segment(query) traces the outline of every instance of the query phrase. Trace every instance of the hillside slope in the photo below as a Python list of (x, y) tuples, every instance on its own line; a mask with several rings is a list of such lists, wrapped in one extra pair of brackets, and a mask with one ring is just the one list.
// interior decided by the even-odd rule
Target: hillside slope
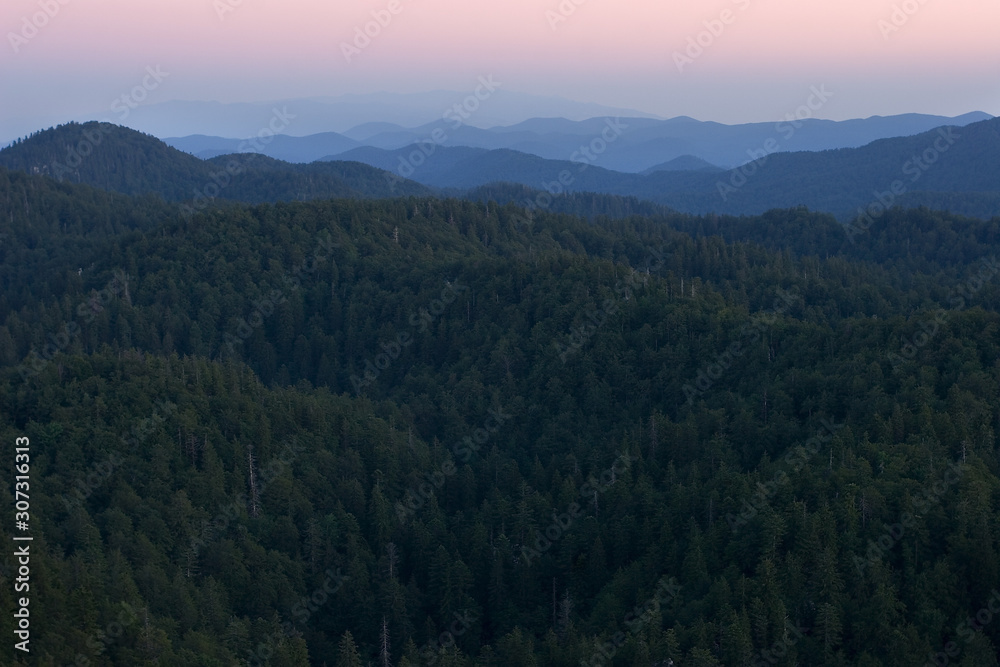
[[(779, 647), (785, 664), (911, 667), (956, 639), (960, 625), (989, 603), (991, 582), (1000, 581), (1000, 286), (995, 224), (899, 210), (848, 249), (832, 217), (795, 209), (756, 218), (698, 218), (665, 212), (612, 220), (449, 199), (334, 200), (227, 206), (188, 218), (157, 198), (134, 199), (15, 172), (0, 172), (0, 257), (7, 281), (0, 295), (0, 441), (30, 438), (32, 462), (32, 661), (44, 664), (181, 665), (364, 665), (387, 643), (395, 665), (571, 667), (601, 662), (639, 667), (755, 664)], [(994, 622), (961, 643), (961, 667), (995, 667), (1000, 626)], [(14, 565), (0, 560), (0, 617), (14, 618)], [(14, 507), (14, 486), (4, 484), (0, 503)], [(784, 248), (779, 238), (792, 229), (802, 233)]]
[(348, 196), (390, 196), (431, 194), (427, 188), (361, 165), (314, 167), (287, 163), (254, 153), (219, 156), (206, 161), (170, 147), (155, 137), (106, 123), (69, 124), (39, 132), (0, 151), (0, 166), (131, 195), (154, 193), (174, 202), (217, 198), (253, 202), (280, 201)]

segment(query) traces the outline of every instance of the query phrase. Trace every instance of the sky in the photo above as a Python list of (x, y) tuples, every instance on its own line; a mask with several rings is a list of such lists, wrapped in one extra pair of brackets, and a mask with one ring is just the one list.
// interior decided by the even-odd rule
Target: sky
[(106, 111), (114, 101), (143, 87), (130, 101), (142, 106), (177, 100), (249, 102), (376, 92), (468, 91), (479, 76), (494, 76), (507, 90), (635, 109), (668, 118), (681, 115), (727, 123), (779, 120), (809, 101), (813, 86), (832, 92), (812, 114), (833, 120), (913, 112), (952, 116), (978, 110), (1000, 116), (1000, 2), (993, 0), (477, 0), (3, 0), (0, 17), (0, 136), (21, 135), (86, 113)]

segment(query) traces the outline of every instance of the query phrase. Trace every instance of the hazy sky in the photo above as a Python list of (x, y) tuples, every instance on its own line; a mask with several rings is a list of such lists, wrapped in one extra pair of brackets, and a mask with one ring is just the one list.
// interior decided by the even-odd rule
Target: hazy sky
[[(639, 109), (666, 117), (685, 115), (728, 123), (778, 120), (808, 100), (810, 86), (825, 86), (834, 94), (814, 115), (834, 119), (913, 112), (955, 115), (979, 109), (1000, 116), (1000, 2), (993, 0), (557, 0), (4, 0), (0, 9), (4, 43), (0, 48), (0, 129), (40, 128), (85, 112), (107, 110), (114, 99), (142, 84), (150, 67), (170, 74), (144, 96), (143, 104), (179, 100), (254, 101), (381, 91), (467, 90), (478, 76), (492, 74), (510, 90)], [(366, 24), (375, 37), (354, 40)]]

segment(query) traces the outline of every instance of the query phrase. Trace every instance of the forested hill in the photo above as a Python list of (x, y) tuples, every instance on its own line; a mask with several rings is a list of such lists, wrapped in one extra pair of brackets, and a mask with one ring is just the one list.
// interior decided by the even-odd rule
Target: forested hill
[[(696, 237), (718, 236), (728, 241), (750, 242), (776, 250), (788, 250), (798, 255), (825, 257), (837, 256), (890, 266), (898, 264), (908, 270), (918, 265), (923, 271), (948, 266), (961, 266), (1000, 245), (1000, 215), (984, 221), (922, 206), (911, 209), (895, 207), (874, 217), (860, 218), (844, 223), (828, 214), (811, 211), (805, 207), (773, 210), (757, 216), (702, 215), (696, 216), (681, 213), (645, 200), (595, 193), (565, 193), (554, 198), (546, 192), (511, 183), (495, 183), (469, 191), (463, 196), (474, 201), (512, 203), (525, 208), (524, 219), (529, 221), (542, 211), (571, 214), (591, 219), (605, 217), (618, 219), (640, 216)], [(972, 248), (978, 248), (972, 256), (965, 251)]]
[[(801, 206), (833, 214), (844, 223), (872, 212), (878, 218), (884, 208), (925, 206), (986, 220), (1000, 215), (1000, 117), (957, 128), (944, 128), (912, 136), (880, 140), (859, 148), (814, 152), (783, 153), (780, 136), (750, 151), (758, 160), (726, 172), (670, 170), (639, 174), (615, 172), (591, 164), (543, 158), (514, 151), (438, 146), (414, 168), (414, 146), (393, 151), (364, 147), (345, 154), (361, 162), (319, 161), (308, 164), (289, 164), (253, 152), (221, 156), (204, 161), (170, 147), (154, 137), (105, 123), (70, 124), (43, 131), (0, 151), (0, 166), (128, 194), (158, 193), (169, 201), (185, 201), (199, 212), (216, 199), (253, 203), (302, 200), (331, 197), (363, 197), (428, 196), (437, 190), (477, 200), (494, 193), (503, 201), (519, 188), (532, 188), (550, 210), (592, 215), (651, 211), (658, 206), (686, 212), (743, 215)], [(416, 181), (398, 176), (402, 164)]]
[(152, 136), (108, 123), (89, 122), (84, 124), (72, 123), (39, 132), (0, 151), (0, 166), (48, 176), (60, 181), (86, 184), (112, 191), (135, 195), (154, 193), (169, 201), (193, 201), (199, 203), (216, 198), (254, 203), (336, 197), (382, 197), (432, 194), (428, 188), (361, 163), (335, 162), (318, 165), (291, 164), (251, 152), (222, 156), (205, 161), (171, 147)]
[[(796, 209), (741, 220), (661, 214), (587, 220), (563, 213), (452, 199), (330, 200), (216, 207), (192, 216), (157, 198), (138, 199), (0, 170), (0, 442), (29, 437), (32, 451), (32, 661), (4, 653), (3, 664), (366, 666), (388, 651), (391, 665), (620, 667), (755, 665), (920, 666), (951, 643), (954, 665), (995, 667), (1000, 624), (968, 625), (1000, 585), (1000, 348), (1000, 268), (996, 263), (995, 225), (927, 211), (904, 212), (854, 238), (854, 250), (824, 251), (844, 242), (830, 217)], [(13, 569), (6, 558), (0, 571), (0, 617), (14, 618)], [(818, 230), (783, 249), (776, 238), (794, 227)], [(13, 486), (0, 489), (3, 507), (14, 507)]]
[[(728, 205), (713, 210), (721, 212), (741, 211), (758, 213), (770, 208), (804, 205), (845, 217), (876, 203), (909, 206), (927, 205), (985, 218), (1000, 215), (1000, 117), (960, 127), (946, 127), (912, 136), (878, 140), (860, 148), (813, 152), (777, 153), (757, 162), (729, 172), (714, 183), (715, 195)], [(668, 180), (669, 172), (656, 175), (664, 182)], [(649, 184), (652, 191), (658, 186), (655, 180)]]

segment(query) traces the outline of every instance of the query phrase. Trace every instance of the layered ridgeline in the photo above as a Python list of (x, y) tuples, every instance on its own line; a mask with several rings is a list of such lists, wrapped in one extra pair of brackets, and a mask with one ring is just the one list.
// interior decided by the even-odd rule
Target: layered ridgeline
[[(580, 206), (562, 200), (584, 194), (637, 199), (684, 212), (757, 216), (771, 209), (803, 206), (833, 214), (844, 223), (856, 221), (864, 231), (882, 219), (885, 209), (925, 206), (987, 220), (1000, 214), (1000, 117), (959, 127), (942, 128), (911, 136), (879, 140), (859, 148), (789, 153), (788, 133), (797, 131), (793, 124), (744, 151), (749, 163), (725, 172), (692, 158), (657, 165), (642, 173), (625, 173), (602, 168), (601, 153), (592, 152), (586, 139), (561, 159), (550, 159), (514, 150), (441, 145), (428, 141), (394, 150), (365, 146), (308, 164), (289, 164), (254, 153), (223, 155), (204, 161), (170, 147), (154, 137), (106, 124), (67, 125), (40, 133), (0, 151), (0, 165), (129, 194), (158, 193), (169, 201), (188, 201), (189, 211), (203, 211), (215, 199), (251, 202), (303, 200), (335, 196), (366, 197), (429, 195), (433, 191), (481, 200), (483, 190), (510, 184), (538, 191), (519, 203), (554, 211), (579, 212)], [(598, 145), (610, 151), (627, 132), (607, 121)], [(623, 210), (621, 203), (603, 198), (601, 206), (588, 206), (599, 213)]]
[(156, 193), (168, 201), (189, 202), (196, 210), (202, 210), (206, 201), (218, 198), (256, 203), (260, 202), (338, 197), (381, 197), (431, 194), (428, 188), (359, 163), (335, 162), (311, 165), (290, 164), (254, 153), (246, 152), (202, 160), (169, 146), (152, 136), (107, 123), (90, 122), (83, 124), (71, 123), (39, 132), (0, 151), (0, 166), (51, 177), (61, 181), (86, 184), (120, 193), (136, 195)]
[(874, 206), (929, 206), (986, 219), (1000, 214), (1000, 117), (963, 126), (942, 128), (911, 136), (879, 140), (862, 147), (814, 152), (788, 152), (788, 136), (797, 130), (791, 125), (745, 150), (745, 165), (723, 172), (703, 168), (658, 170), (637, 174), (604, 169), (597, 147), (610, 151), (628, 130), (602, 135), (599, 131), (561, 159), (548, 159), (516, 151), (434, 145), (428, 142), (392, 150), (369, 147), (355, 148), (336, 157), (364, 162), (438, 188), (469, 189), (501, 180), (521, 184), (559, 196), (564, 192), (591, 192), (636, 197), (689, 213), (758, 214), (774, 208), (804, 206), (833, 214), (845, 222)]
[[(262, 153), (281, 160), (306, 163), (366, 146), (392, 150), (429, 141), (439, 145), (489, 149), (508, 149), (549, 159), (566, 159), (606, 131), (609, 122), (623, 131), (598, 156), (598, 166), (621, 172), (646, 173), (662, 169), (732, 168), (746, 162), (748, 149), (757, 149), (770, 140), (780, 141), (782, 151), (793, 152), (859, 147), (880, 139), (915, 135), (944, 126), (960, 127), (994, 117), (979, 111), (954, 117), (913, 114), (835, 121), (812, 118), (817, 108), (802, 107), (780, 121), (729, 125), (681, 116), (666, 120), (636, 117), (622, 111), (592, 109), (586, 120), (570, 120), (563, 113), (541, 113), (540, 99), (520, 108), (534, 108), (540, 116), (512, 124), (476, 127), (463, 121), (469, 110), (442, 102), (441, 108), (450, 107), (446, 115), (432, 113), (438, 119), (412, 128), (385, 122), (364, 122), (340, 134), (328, 131), (332, 118), (342, 122), (350, 112), (345, 108), (316, 119), (321, 129), (311, 130), (296, 119), (295, 128), (299, 136), (278, 135), (260, 147)], [(170, 145), (203, 158), (239, 152), (247, 140), (201, 134), (172, 138), (156, 123), (145, 123), (133, 116), (140, 126), (161, 128), (154, 133)], [(213, 105), (196, 111), (192, 108), (171, 110), (176, 116), (186, 116), (199, 133), (207, 131), (224, 106)], [(240, 124), (238, 117), (250, 107), (228, 108), (228, 118), (220, 124), (230, 136), (246, 136), (258, 130), (259, 117)], [(810, 91), (813, 104), (829, 99), (830, 91), (821, 86)], [(494, 103), (497, 98), (491, 97), (489, 104), (482, 104), (476, 116)], [(386, 117), (385, 105), (371, 116)], [(140, 117), (144, 110), (134, 110)]]
[[(590, 220), (507, 205), (421, 198), (237, 205), (189, 217), (159, 200), (138, 200), (0, 171), (0, 256), (5, 272), (0, 318), (0, 439), (32, 439), (32, 661), (54, 664), (315, 665), (401, 665), (744, 665), (922, 665), (939, 652), (963, 667), (996, 665), (1000, 626), (974, 621), (1000, 583), (997, 336), (1000, 306), (994, 225), (926, 211), (903, 213), (847, 244), (831, 218), (797, 209), (742, 220), (664, 215)], [(0, 616), (13, 618), (13, 565), (5, 558), (0, 576)], [(790, 229), (804, 229), (790, 249), (768, 248)], [(3, 506), (13, 507), (12, 486), (4, 484)]]

